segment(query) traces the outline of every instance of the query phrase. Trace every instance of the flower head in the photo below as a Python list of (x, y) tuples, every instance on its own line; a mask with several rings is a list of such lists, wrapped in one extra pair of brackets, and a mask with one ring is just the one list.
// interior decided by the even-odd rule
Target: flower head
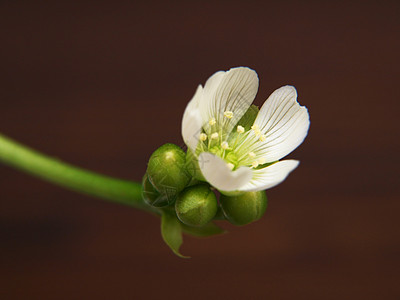
[(185, 111), (182, 122), (182, 132), (183, 138), (189, 149), (192, 158), (196, 161), (199, 172), (195, 176), (208, 182), (223, 193), (228, 194), (262, 190), (273, 187), (283, 181), (291, 171), (295, 169), (300, 162), (293, 160), (278, 161), (291, 152), (302, 143), (307, 134), (309, 126), (309, 116), (306, 108), (299, 105), (295, 88), (291, 86), (285, 86), (273, 92), (258, 112), (256, 106), (251, 106), (258, 89), (258, 78), (255, 71), (245, 67), (238, 67), (225, 72), (221, 71), (216, 73), (208, 79), (204, 87), (200, 85)]

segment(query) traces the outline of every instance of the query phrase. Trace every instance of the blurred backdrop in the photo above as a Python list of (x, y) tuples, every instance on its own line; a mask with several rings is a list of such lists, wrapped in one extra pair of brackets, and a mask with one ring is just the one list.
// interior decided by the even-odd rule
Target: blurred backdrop
[(300, 103), (308, 107), (311, 118), (311, 128), (305, 142), (288, 157), (301, 160), (301, 164), (284, 183), (268, 191), (269, 206), (263, 219), (245, 227), (224, 226), (231, 232), (223, 236), (207, 239), (186, 238), (181, 251), (193, 257), (189, 260), (183, 260), (173, 255), (161, 239), (158, 219), (143, 212), (72, 193), (0, 164), (0, 299), (157, 299), (162, 297), (180, 299), (396, 299), (400, 296), (399, 183), (399, 105), (400, 1), (225, 1), (203, 2), (198, 1), (120, 2), (0, 1), (0, 131), (25, 144), (71, 163), (113, 176), (139, 181), (144, 173), (149, 155), (166, 141), (182, 145), (180, 129), (182, 115), (197, 86), (215, 72), (237, 66), (249, 66), (258, 72), (261, 85), (255, 102), (260, 106), (272, 91), (286, 84), (294, 85), (298, 91)]

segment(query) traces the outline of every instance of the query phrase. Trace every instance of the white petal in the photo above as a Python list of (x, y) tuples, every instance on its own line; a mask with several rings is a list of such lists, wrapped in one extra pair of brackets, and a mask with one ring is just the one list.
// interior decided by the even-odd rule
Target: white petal
[[(245, 67), (231, 68), (228, 72), (216, 72), (206, 83), (204, 89), (204, 96), (199, 106), (205, 126), (204, 126), (207, 133), (211, 131), (206, 124), (210, 119), (215, 118), (218, 128), (224, 128), (224, 132), (229, 133), (247, 110), (254, 99), (258, 89), (258, 78), (255, 71)], [(230, 110), (233, 114), (232, 120), (225, 117), (223, 113)]]
[(253, 170), (253, 177), (250, 182), (240, 188), (240, 191), (256, 191), (268, 189), (273, 187), (284, 181), (291, 171), (293, 171), (298, 165), (300, 161), (294, 160), (283, 160), (262, 169)]
[(197, 89), (195, 94), (192, 99), (188, 104), (185, 110), (182, 121), (182, 127), (181, 129), (183, 138), (186, 145), (195, 153), (199, 139), (199, 137), (203, 123), (198, 105), (201, 100), (203, 96), (203, 89), (201, 84)]
[(199, 166), (202, 173), (205, 179), (213, 186), (219, 190), (228, 192), (231, 191), (236, 191), (242, 186), (248, 184), (252, 176), (252, 170), (247, 167), (241, 167), (234, 171), (230, 169), (225, 161), (219, 157), (211, 153), (204, 152), (199, 155)]
[(253, 134), (250, 149), (252, 151), (265, 158), (267, 162), (277, 161), (291, 152), (301, 144), (307, 135), (309, 127), (309, 116), (306, 107), (300, 105), (297, 101), (297, 94), (295, 88), (291, 86), (286, 86), (274, 91), (264, 104), (261, 109), (254, 123), (258, 126), (266, 138), (264, 142), (260, 142)]

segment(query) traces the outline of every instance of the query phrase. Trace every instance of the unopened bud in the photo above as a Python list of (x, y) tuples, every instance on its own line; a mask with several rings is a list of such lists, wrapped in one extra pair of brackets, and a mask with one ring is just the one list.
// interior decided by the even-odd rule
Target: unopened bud
[(226, 217), (232, 224), (237, 225), (243, 225), (248, 224), (257, 220), (261, 218), (265, 212), (267, 207), (267, 197), (265, 191), (258, 191), (256, 192), (247, 192), (238, 196), (229, 196), (221, 195), (220, 199), (222, 208), (224, 213)]
[(200, 227), (205, 225), (213, 219), (217, 212), (218, 206), (216, 197), (214, 193), (207, 184), (200, 184), (193, 186), (189, 187), (182, 191), (178, 197), (175, 204), (175, 209), (178, 217), (184, 224), (192, 226)]
[(179, 192), (185, 188), (191, 179), (190, 175), (186, 169), (186, 155), (184, 151), (176, 145), (172, 144), (165, 144), (156, 150), (150, 157), (147, 170), (148, 179), (153, 186), (161, 195), (165, 196), (168, 203), (172, 203), (176, 198)]
[(167, 206), (170, 202), (167, 196), (159, 193), (154, 187), (149, 180), (147, 174), (145, 174), (145, 175), (142, 182), (143, 189), (142, 194), (143, 198), (147, 204), (148, 204), (155, 207), (162, 207)]

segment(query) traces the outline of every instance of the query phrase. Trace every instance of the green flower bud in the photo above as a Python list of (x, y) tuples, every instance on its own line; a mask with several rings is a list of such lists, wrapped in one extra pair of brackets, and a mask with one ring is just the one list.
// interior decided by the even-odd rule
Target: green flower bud
[(147, 174), (146, 174), (143, 179), (142, 183), (143, 187), (142, 196), (146, 203), (152, 206), (157, 207), (162, 207), (166, 206), (170, 203), (167, 196), (159, 193), (154, 187), (149, 180)]
[(208, 185), (202, 184), (197, 185), (186, 188), (182, 193), (181, 192), (175, 204), (175, 209), (178, 217), (183, 223), (187, 225), (200, 227), (205, 225), (211, 221), (216, 214), (218, 207), (217, 199), (214, 193)]
[(157, 149), (150, 157), (147, 170), (148, 179), (156, 190), (162, 195), (166, 197), (166, 201), (170, 204), (175, 200), (179, 192), (183, 190), (191, 180), (191, 177), (186, 168), (186, 155), (184, 151), (176, 145), (167, 143)]
[(267, 207), (267, 197), (265, 191), (258, 191), (256, 192), (247, 192), (238, 196), (229, 196), (221, 195), (220, 199), (222, 208), (224, 213), (226, 217), (232, 224), (237, 225), (243, 225), (248, 224), (257, 220), (261, 218), (265, 212)]

